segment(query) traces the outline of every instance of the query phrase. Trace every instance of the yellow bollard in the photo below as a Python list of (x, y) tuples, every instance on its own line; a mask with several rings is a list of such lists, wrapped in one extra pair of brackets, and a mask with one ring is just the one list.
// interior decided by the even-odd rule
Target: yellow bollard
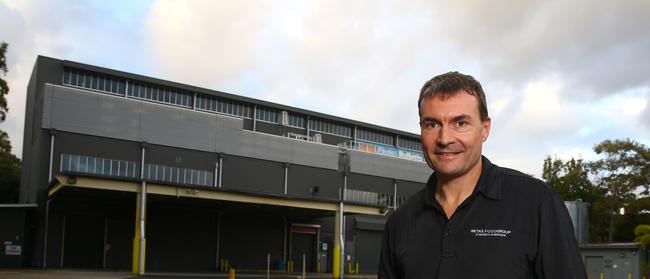
[(231, 279), (235, 279), (235, 270), (234, 268), (230, 268), (229, 273), (229, 277), (227, 278)]
[(320, 260), (317, 260), (316, 265), (316, 272), (320, 272)]
[(602, 271), (600, 274), (600, 279), (604, 279), (604, 274)]
[(359, 263), (358, 262), (356, 263), (355, 274), (359, 274)]
[(632, 279), (632, 274), (630, 273), (628, 273), (628, 279)]
[(344, 264), (340, 262), (341, 252), (341, 248), (339, 247), (335, 247), (333, 250), (333, 260), (332, 267), (333, 265), (332, 271), (334, 279), (335, 278), (340, 278), (340, 274), (341, 264)]

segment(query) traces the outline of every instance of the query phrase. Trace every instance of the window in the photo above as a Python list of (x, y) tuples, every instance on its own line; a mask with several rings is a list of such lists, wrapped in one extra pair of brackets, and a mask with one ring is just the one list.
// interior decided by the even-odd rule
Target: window
[(288, 117), (288, 125), (294, 127), (301, 128), (305, 128), (304, 121), (304, 117), (303, 117), (299, 115), (289, 114)]
[(309, 120), (309, 126), (311, 131), (312, 130), (332, 134), (341, 136), (346, 137), (352, 137), (352, 128), (344, 124), (328, 120), (314, 118)]
[(144, 179), (148, 181), (153, 181), (184, 185), (213, 186), (213, 180), (214, 176), (213, 172), (193, 169), (183, 168), (153, 164), (145, 164), (144, 171)]
[(94, 90), (106, 93), (118, 95), (125, 95), (125, 80), (104, 75), (68, 68), (64, 70), (63, 84), (66, 85), (80, 87)]
[(358, 139), (377, 143), (388, 145), (393, 145), (393, 136), (390, 134), (372, 130), (362, 128), (358, 128), (357, 131), (357, 137)]
[(133, 178), (131, 179), (139, 178), (139, 164), (135, 162), (88, 156), (66, 154), (62, 154), (60, 169), (61, 172), (68, 172), (89, 174), (103, 176), (107, 176), (127, 178)]
[[(189, 92), (184, 92), (174, 89), (156, 86), (136, 81), (129, 81), (129, 85), (128, 96), (135, 98), (153, 101), (183, 107), (190, 108), (193, 106), (189, 102), (193, 97), (193, 93)], [(125, 85), (117, 84), (118, 88)]]
[(274, 123), (279, 123), (279, 113), (276, 111), (269, 108), (261, 107), (258, 106), (256, 112), (256, 119), (262, 121)]
[(207, 111), (225, 114), (243, 118), (251, 118), (251, 110), (250, 106), (236, 102), (215, 97), (206, 95), (197, 95), (196, 109)]
[(421, 142), (418, 140), (420, 139), (404, 138), (400, 137), (399, 140), (399, 147), (401, 148), (408, 149), (416, 151), (421, 151), (422, 149)]

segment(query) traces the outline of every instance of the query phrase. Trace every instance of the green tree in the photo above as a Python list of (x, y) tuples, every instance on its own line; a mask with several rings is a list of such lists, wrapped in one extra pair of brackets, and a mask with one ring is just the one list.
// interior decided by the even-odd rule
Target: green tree
[[(6, 81), (0, 77), (0, 123), (6, 119), (6, 114), (8, 111), (8, 107), (7, 103), (6, 96), (9, 92), (9, 88)], [(5, 55), (8, 47), (8, 43), (2, 42), (0, 45), (0, 71), (1, 75), (0, 76), (4, 76), (8, 72)]]
[(542, 178), (546, 183), (557, 191), (564, 200), (570, 201), (579, 199), (589, 204), (589, 238), (591, 242), (600, 242), (606, 240), (608, 210), (603, 201), (605, 196), (606, 191), (591, 182), (589, 176), (589, 164), (580, 159), (571, 159), (566, 161), (548, 156), (544, 159)]
[[(20, 181), (21, 165), (20, 159), (11, 153), (12, 149), (11, 143), (8, 134), (4, 131), (0, 130), (0, 202), (3, 203), (7, 202), (14, 203), (18, 201), (18, 197)], [(2, 78), (8, 72), (5, 55), (9, 44), (2, 42), (0, 45), (0, 122), (4, 121), (8, 110), (6, 96), (9, 92), (9, 88), (6, 81)]]
[(606, 190), (605, 203), (609, 213), (609, 226), (608, 241), (611, 242), (614, 238), (615, 216), (617, 211), (622, 207), (629, 208), (628, 205), (637, 203), (637, 194), (648, 194), (650, 186), (650, 149), (644, 145), (629, 139), (623, 140), (605, 140), (594, 147), (594, 151), (598, 154), (604, 157), (591, 163), (589, 167), (595, 179), (596, 185), (602, 189)]
[[(634, 229), (635, 237), (634, 241), (640, 243), (643, 248), (647, 248), (650, 243), (650, 225), (646, 224), (642, 224), (640, 225), (639, 225)], [(646, 263), (642, 264), (642, 274), (647, 275), (650, 271), (650, 265), (647, 261)]]

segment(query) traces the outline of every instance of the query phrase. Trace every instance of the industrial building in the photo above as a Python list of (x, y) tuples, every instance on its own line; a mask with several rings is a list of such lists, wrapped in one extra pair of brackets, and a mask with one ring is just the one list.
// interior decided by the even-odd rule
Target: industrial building
[(266, 269), (269, 262), (273, 270), (299, 272), (303, 267), (309, 272), (331, 272), (337, 278), (341, 272), (376, 274), (382, 232), (387, 213), (423, 187), (432, 171), (423, 160), (419, 135), (321, 113), (150, 77), (70, 61), (38, 56), (27, 90), (20, 203), (34, 205), (24, 245), (23, 256), (30, 265), (49, 268), (100, 268), (114, 270), (131, 270), (135, 273), (175, 271), (202, 272), (223, 271), (229, 267), (252, 272)]

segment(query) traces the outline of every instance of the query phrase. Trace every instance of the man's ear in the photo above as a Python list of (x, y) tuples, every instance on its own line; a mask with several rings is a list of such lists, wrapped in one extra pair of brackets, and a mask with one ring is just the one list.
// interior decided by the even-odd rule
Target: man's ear
[(486, 118), (482, 123), (482, 140), (484, 143), (487, 139), (489, 135), (491, 126), (491, 119), (490, 117), (486, 117)]

